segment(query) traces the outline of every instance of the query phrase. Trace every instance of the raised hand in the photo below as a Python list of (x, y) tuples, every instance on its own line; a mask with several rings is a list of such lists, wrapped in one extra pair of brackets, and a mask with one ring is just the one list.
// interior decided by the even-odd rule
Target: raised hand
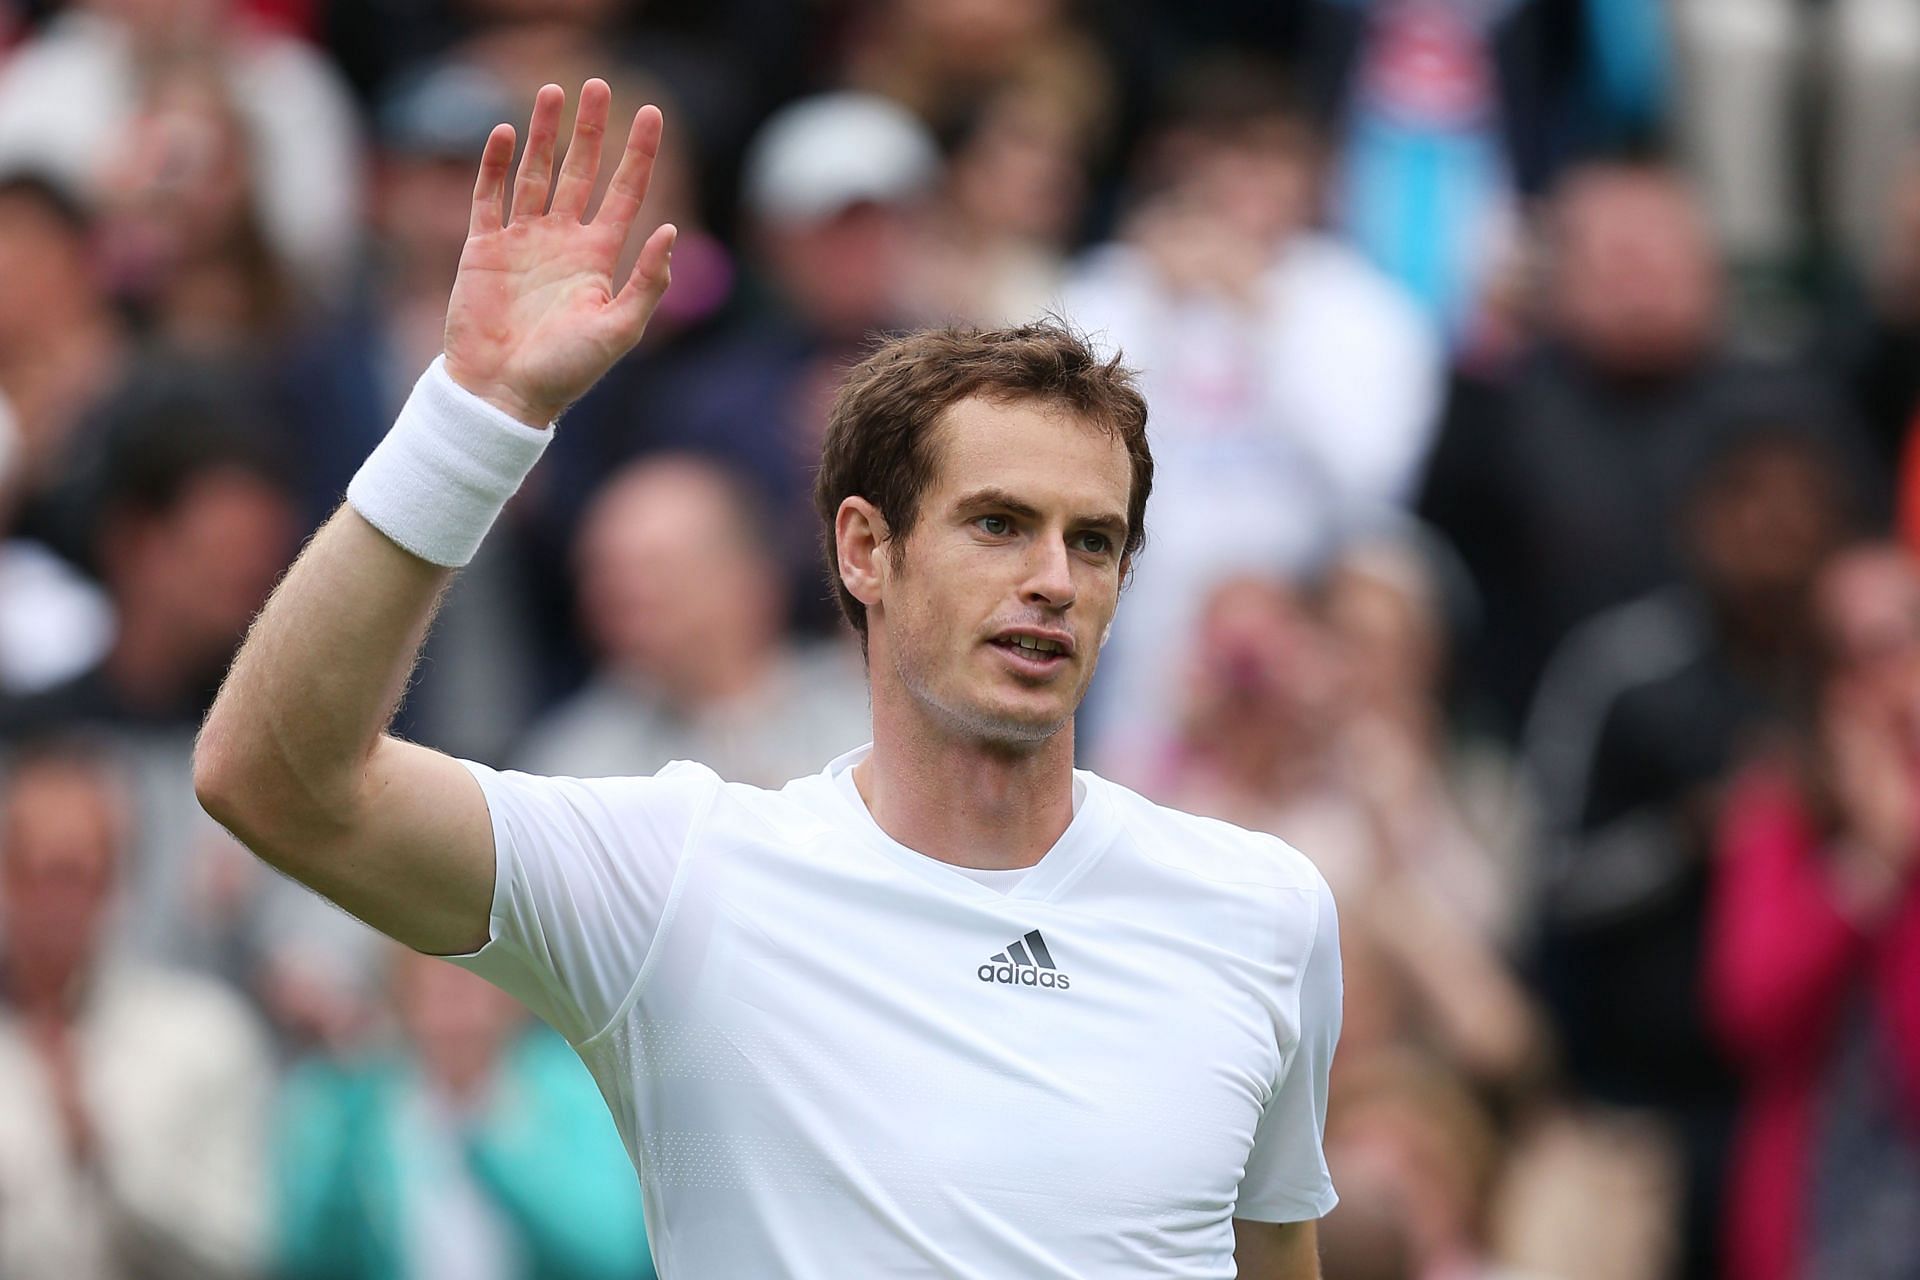
[(649, 235), (627, 280), (616, 284), (613, 274), (649, 185), (663, 127), (660, 111), (648, 105), (635, 114), (618, 167), (596, 217), (583, 220), (596, 184), (612, 94), (604, 80), (590, 79), (583, 85), (574, 131), (556, 183), (552, 165), (566, 93), (550, 83), (536, 95), (527, 142), (512, 192), (510, 221), (507, 217), (507, 176), (516, 143), (512, 125), (497, 125), (485, 144), (474, 192), (469, 233), (450, 300), (445, 334), (446, 370), (461, 385), (527, 424), (545, 427), (635, 345), (667, 286), (675, 227), (664, 223)]

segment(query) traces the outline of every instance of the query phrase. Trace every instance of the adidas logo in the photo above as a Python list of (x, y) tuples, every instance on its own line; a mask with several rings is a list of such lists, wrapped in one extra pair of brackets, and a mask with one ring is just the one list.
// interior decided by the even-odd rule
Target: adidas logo
[(1065, 990), (1070, 986), (1069, 976), (1059, 971), (1038, 929), (1028, 933), (978, 967), (977, 976), (983, 982), (1050, 988)]

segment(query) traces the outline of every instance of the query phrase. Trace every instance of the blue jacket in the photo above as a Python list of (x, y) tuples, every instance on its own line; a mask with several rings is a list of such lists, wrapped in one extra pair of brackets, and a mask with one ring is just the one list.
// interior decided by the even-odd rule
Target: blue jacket
[[(507, 1053), (494, 1106), (465, 1138), (467, 1168), (517, 1238), (527, 1280), (652, 1280), (638, 1181), (603, 1101), (587, 1070), (561, 1039), (539, 1028), (526, 1033)], [(412, 1064), (397, 1055), (356, 1063), (313, 1062), (296, 1069), (283, 1095), (277, 1137), (277, 1274), (289, 1280), (406, 1280), (407, 1188), (422, 1175), (400, 1125), (403, 1105), (416, 1086)]]

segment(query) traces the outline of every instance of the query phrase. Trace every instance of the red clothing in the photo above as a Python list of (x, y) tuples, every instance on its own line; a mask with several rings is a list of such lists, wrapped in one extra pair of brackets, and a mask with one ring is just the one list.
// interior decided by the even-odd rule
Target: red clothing
[(1816, 1149), (1816, 1105), (1852, 993), (1869, 993), (1873, 1018), (1897, 1062), (1901, 1101), (1920, 1142), (1920, 876), (1910, 880), (1900, 904), (1868, 930), (1846, 916), (1836, 905), (1819, 838), (1796, 786), (1776, 772), (1759, 772), (1741, 781), (1724, 813), (1706, 944), (1705, 982), (1709, 1014), (1747, 1081), (1728, 1192), (1726, 1272), (1739, 1280), (1792, 1280), (1800, 1274), (1807, 1233), (1807, 1185)]

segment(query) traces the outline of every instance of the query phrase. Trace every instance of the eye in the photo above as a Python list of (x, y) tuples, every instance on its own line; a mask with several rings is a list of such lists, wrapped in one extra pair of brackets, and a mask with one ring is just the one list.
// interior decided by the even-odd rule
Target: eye
[(992, 536), (1004, 536), (1011, 532), (1011, 523), (1009, 518), (1003, 515), (987, 515), (979, 518), (976, 522), (982, 531)]
[(1107, 534), (1096, 532), (1088, 532), (1082, 534), (1079, 539), (1082, 550), (1094, 555), (1106, 555), (1111, 551), (1112, 541)]

